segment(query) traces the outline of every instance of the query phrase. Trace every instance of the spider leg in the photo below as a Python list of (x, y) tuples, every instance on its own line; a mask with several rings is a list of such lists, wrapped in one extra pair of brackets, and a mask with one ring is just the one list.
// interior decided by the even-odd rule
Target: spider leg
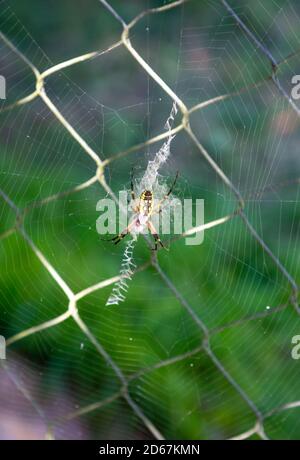
[(174, 188), (177, 181), (179, 175), (179, 171), (177, 170), (175, 178), (168, 192), (165, 196), (166, 197), (168, 197), (170, 195)]
[(133, 182), (134, 174), (134, 168), (132, 168), (131, 173), (131, 184), (130, 182), (131, 188), (131, 199), (134, 200), (135, 200), (134, 184)]
[(158, 247), (158, 242), (161, 246), (161, 247), (167, 250), (168, 250), (164, 245), (161, 240), (158, 233), (157, 232), (154, 226), (150, 220), (149, 222), (148, 220), (147, 225), (155, 241), (155, 246), (153, 250), (157, 251)]
[(102, 239), (100, 240), (107, 241), (112, 241), (115, 245), (117, 244), (125, 237), (129, 234), (133, 224), (133, 222), (127, 226), (122, 232), (112, 238), (108, 239)]
[(119, 243), (124, 237), (128, 235), (129, 232), (128, 229), (125, 229), (123, 232), (113, 238), (112, 239), (112, 240), (115, 245)]
[(179, 171), (177, 171), (176, 174), (175, 178), (169, 190), (165, 196), (159, 201), (156, 207), (158, 208), (153, 211), (154, 213), (158, 213), (161, 212), (161, 207), (164, 202), (169, 196), (172, 192), (174, 188), (177, 181), (179, 175)]

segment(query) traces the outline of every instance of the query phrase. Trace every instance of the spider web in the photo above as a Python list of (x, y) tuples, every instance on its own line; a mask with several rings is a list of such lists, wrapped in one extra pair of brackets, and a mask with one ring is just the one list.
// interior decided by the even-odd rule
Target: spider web
[[(98, 14), (107, 27), (100, 34), (105, 46), (97, 49), (98, 38), (89, 39), (95, 51), (74, 54), (67, 43), (50, 59), (13, 13), (9, 3), (1, 1), (1, 72), (7, 76), (9, 92), (1, 111), (1, 195), (3, 202), (1, 225), (1, 333), (8, 337), (7, 361), (2, 363), (3, 403), (12, 395), (14, 403), (5, 409), (3, 419), (8, 423), (14, 411), (40, 429), (40, 437), (196, 439), (211, 438), (299, 438), (299, 364), (290, 358), (291, 338), (299, 332), (298, 280), (299, 268), (297, 247), (299, 227), (297, 135), (299, 108), (289, 96), (291, 79), (299, 65), (299, 39), (296, 34), (299, 15), (294, 2), (256, 1), (255, 8), (223, 0), (204, 2), (202, 17), (197, 1), (151, 2), (132, 2), (130, 10), (102, 0), (89, 5), (93, 19)], [(141, 238), (135, 251), (136, 270), (125, 303), (115, 309), (104, 306), (117, 275), (122, 249), (100, 244), (95, 228), (97, 200), (108, 195), (116, 200), (116, 191), (127, 187), (132, 164), (138, 164), (139, 175), (169, 134), (162, 129), (173, 102), (178, 106), (170, 161), (160, 180), (166, 183), (178, 168), (182, 178), (175, 192), (181, 197), (190, 196), (205, 199), (205, 225), (185, 232), (191, 235), (205, 229), (204, 244), (193, 247), (184, 245), (184, 234), (170, 238), (171, 252), (152, 255)], [(82, 30), (90, 17), (82, 15)]]

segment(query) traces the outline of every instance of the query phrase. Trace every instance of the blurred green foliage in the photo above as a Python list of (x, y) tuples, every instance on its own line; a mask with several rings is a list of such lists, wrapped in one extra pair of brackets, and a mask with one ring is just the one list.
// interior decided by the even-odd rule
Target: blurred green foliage
[[(261, 411), (266, 413), (279, 405), (299, 399), (300, 364), (290, 358), (292, 336), (300, 332), (299, 318), (289, 303), (290, 287), (274, 263), (252, 237), (238, 216), (227, 223), (207, 231), (202, 246), (186, 246), (183, 239), (171, 244), (170, 252), (160, 251), (158, 257), (163, 270), (210, 330), (212, 349), (232, 377)], [(294, 278), (299, 282), (299, 185), (295, 182), (300, 167), (296, 154), (300, 136), (287, 104), (269, 82), (258, 88), (209, 107), (191, 117), (193, 129), (212, 156), (246, 197), (246, 214), (257, 230)], [(217, 1), (192, 1), (169, 12), (145, 17), (132, 32), (132, 40), (137, 49), (189, 106), (267, 78), (271, 68)], [(74, 127), (104, 159), (161, 132), (172, 103), (122, 47), (95, 59), (72, 67), (47, 79), (46, 90), (53, 101)], [(129, 376), (143, 368), (192, 350), (201, 344), (202, 333), (152, 267), (133, 276), (125, 304), (109, 308), (104, 306), (112, 286), (97, 291), (79, 301), (79, 311), (84, 321), (124, 374)], [(132, 396), (148, 417), (168, 439), (226, 438), (241, 433), (254, 425), (255, 417), (251, 409), (205, 353), (199, 352), (189, 358), (144, 374), (129, 385)], [(0, 114), (0, 169), (1, 189), (20, 207), (80, 184), (94, 174), (94, 164), (40, 101)], [(74, 292), (118, 274), (124, 244), (114, 247), (100, 240), (95, 227), (97, 201), (106, 195), (98, 183), (87, 189), (33, 209), (25, 218), (26, 231)], [(92, 50), (102, 49), (119, 40), (120, 26), (100, 4), (92, 0), (51, 2), (10, 0), (2, 11), (1, 30), (40, 69)], [(41, 370), (40, 388), (34, 392), (33, 399), (43, 406), (47, 402), (69, 399), (76, 408), (104, 399), (119, 389), (119, 380), (72, 320), (15, 343), (11, 348)], [(67, 299), (20, 235), (16, 233), (0, 241), (1, 295), (0, 333), (7, 337), (55, 317), (67, 309)], [(172, 145), (172, 157), (159, 180), (169, 182), (178, 168), (181, 176), (174, 192), (180, 197), (205, 198), (205, 222), (231, 213), (236, 207), (235, 200), (186, 135), (180, 133)], [(295, 14), (299, 14), (299, 3), (254, 0), (249, 8), (246, 2), (230, 2), (252, 29), (280, 59), (299, 47)], [(118, 400), (104, 408), (81, 417), (79, 422), (88, 429), (88, 438), (149, 438), (149, 433), (123, 401)], [(8, 80), (8, 104), (29, 93), (34, 84), (31, 72), (4, 46), (1, 57)], [(106, 172), (109, 184), (115, 192), (129, 187), (130, 170), (134, 164), (140, 176), (159, 144), (112, 163)], [(267, 434), (274, 438), (300, 438), (299, 418), (296, 409), (268, 418), (265, 426)], [(158, 1), (111, 2), (128, 21), (143, 9), (167, 3)], [(280, 77), (288, 90), (290, 78), (300, 68), (297, 56), (280, 69)], [(7, 204), (2, 204), (0, 225), (1, 233), (13, 226), (15, 216)], [(135, 249), (135, 261), (139, 266), (149, 260), (150, 252), (141, 238)], [(57, 437), (72, 436), (65, 427), (61, 427)], [(247, 321), (248, 316), (271, 314)], [(277, 307), (285, 304), (287, 308), (272, 312)]]

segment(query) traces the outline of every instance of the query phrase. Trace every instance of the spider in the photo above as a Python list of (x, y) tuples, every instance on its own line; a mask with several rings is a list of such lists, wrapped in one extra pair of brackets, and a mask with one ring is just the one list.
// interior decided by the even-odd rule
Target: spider
[[(154, 206), (154, 193), (150, 190), (144, 190), (140, 195), (138, 205), (133, 208), (135, 215), (133, 219), (125, 229), (120, 233), (112, 238), (104, 241), (112, 241), (116, 245), (134, 229), (136, 233), (140, 233), (146, 226), (149, 230), (155, 241), (155, 246), (153, 250), (157, 250), (159, 243), (162, 248), (167, 249), (162, 242), (151, 220), (151, 216), (156, 213), (160, 213), (162, 210), (162, 205), (172, 192), (176, 183), (180, 171), (177, 171), (175, 178), (167, 194)], [(133, 182), (133, 171), (131, 174), (131, 199), (135, 201), (136, 199)]]

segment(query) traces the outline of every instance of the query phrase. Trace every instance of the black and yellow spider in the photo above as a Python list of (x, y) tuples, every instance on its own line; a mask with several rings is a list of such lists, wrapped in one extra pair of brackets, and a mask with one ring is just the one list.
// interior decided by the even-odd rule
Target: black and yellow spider
[[(148, 228), (155, 241), (155, 245), (154, 250), (157, 250), (158, 242), (161, 246), (161, 247), (165, 248), (151, 220), (151, 216), (156, 213), (160, 213), (162, 210), (162, 205), (172, 192), (177, 180), (179, 172), (177, 171), (175, 178), (167, 194), (154, 206), (154, 193), (150, 190), (145, 190), (140, 194), (139, 201), (137, 206), (133, 208), (135, 214), (132, 220), (126, 228), (120, 233), (114, 237), (105, 241), (113, 241), (114, 244), (118, 244), (122, 239), (134, 230), (136, 234), (137, 233), (141, 233), (146, 226)], [(131, 198), (134, 202), (136, 198), (135, 195), (133, 181), (133, 172), (131, 175)]]

